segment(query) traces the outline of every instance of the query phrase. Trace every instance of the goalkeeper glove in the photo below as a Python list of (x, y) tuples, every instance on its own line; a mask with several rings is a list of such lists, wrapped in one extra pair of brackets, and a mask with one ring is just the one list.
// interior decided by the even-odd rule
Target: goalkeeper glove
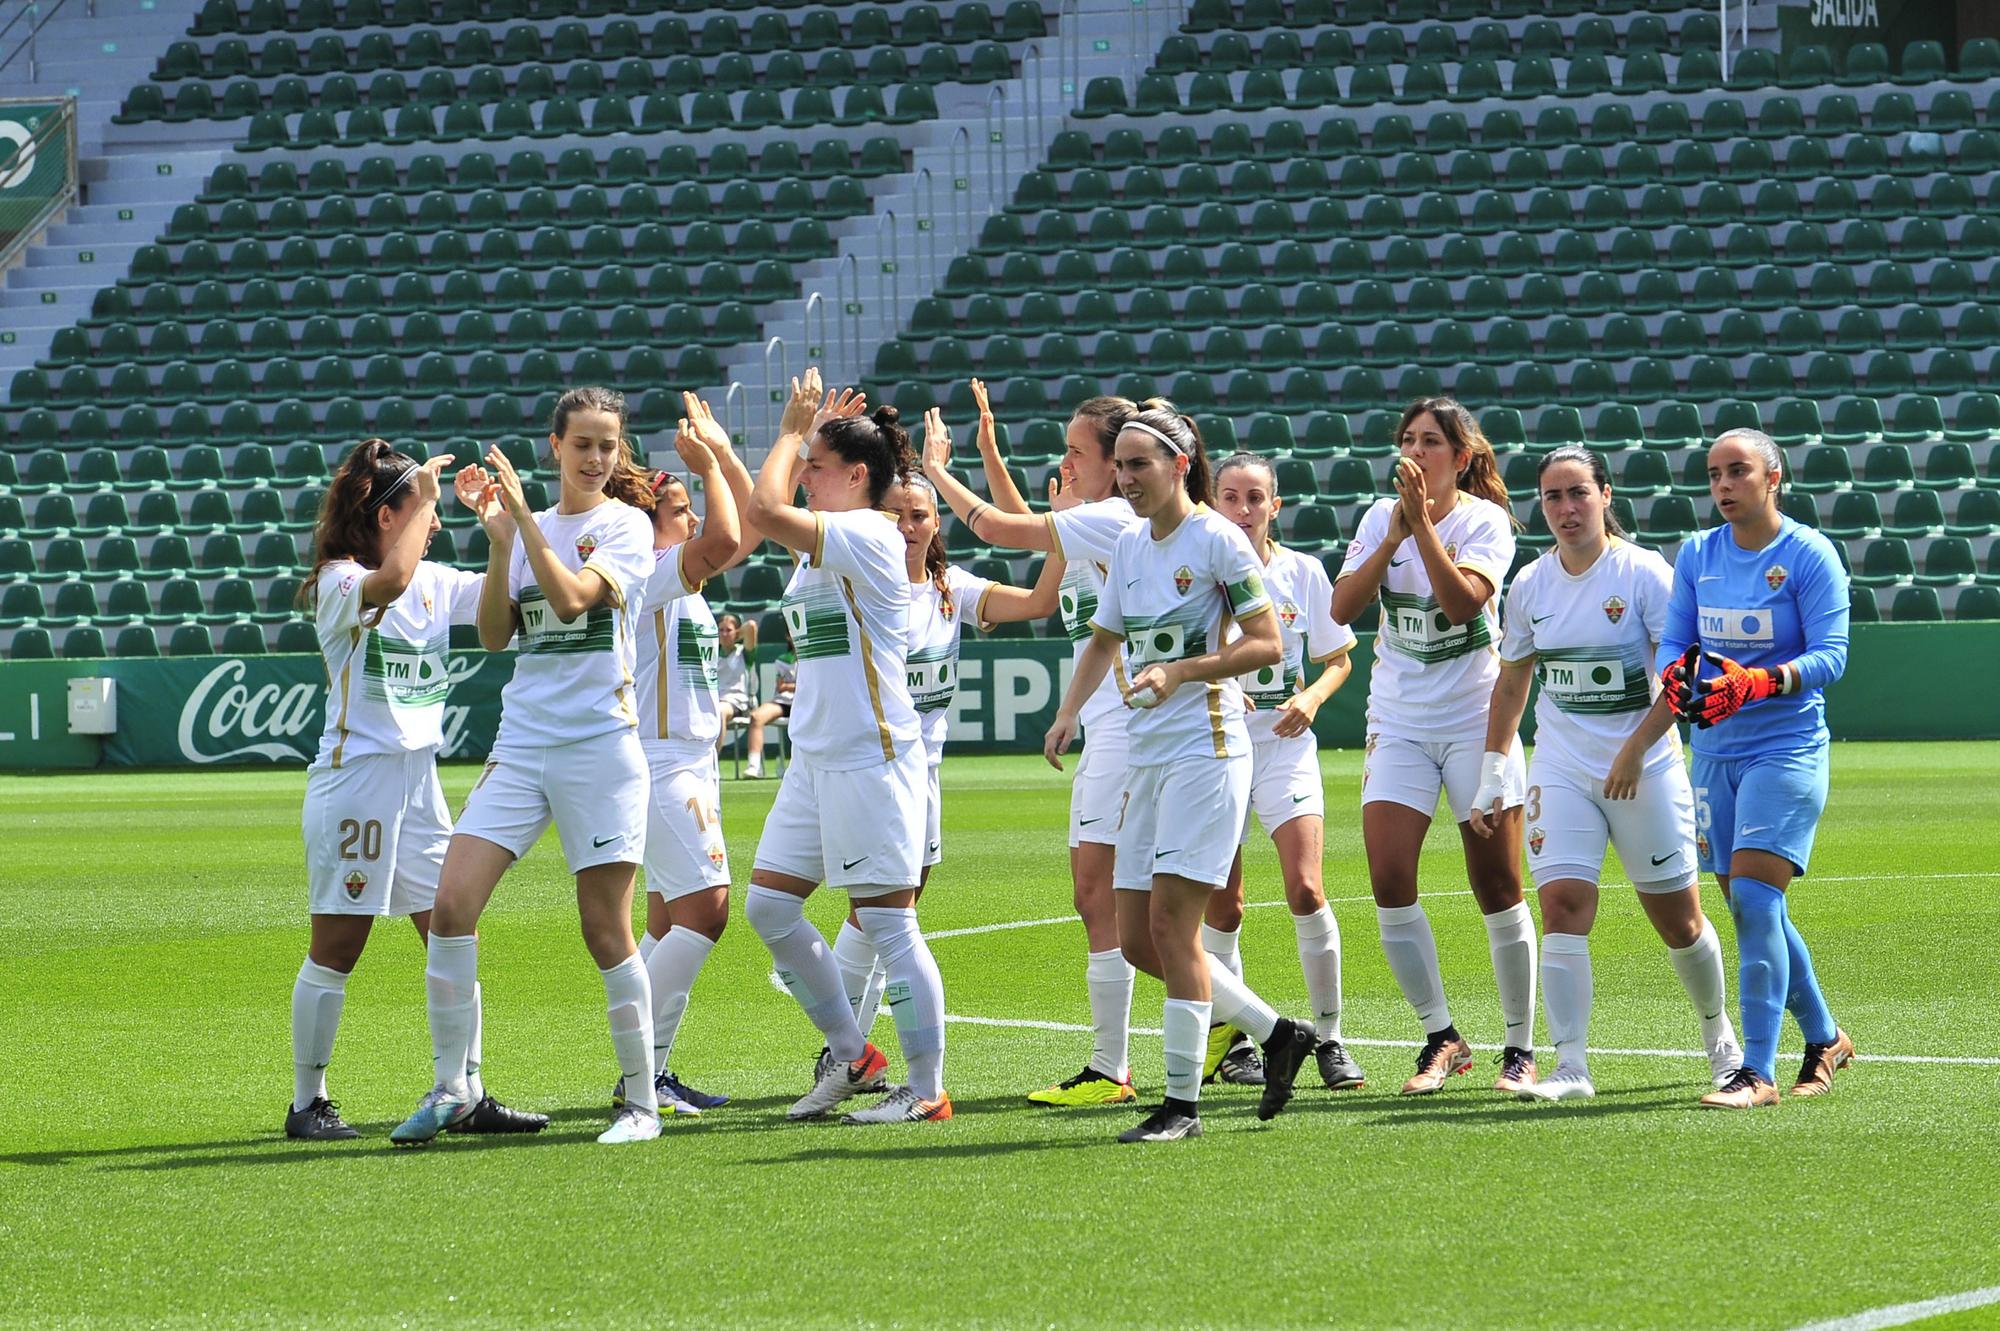
[(1699, 663), (1701, 651), (1698, 643), (1690, 643), (1683, 655), (1670, 663), (1660, 672), (1660, 684), (1670, 709), (1678, 720), (1685, 722), (1693, 720), (1691, 713), (1699, 680)]
[(1762, 668), (1747, 668), (1728, 658), (1707, 654), (1709, 659), (1722, 669), (1722, 675), (1703, 682), (1686, 718), (1703, 729), (1715, 725), (1735, 715), (1745, 704), (1792, 691), (1787, 686), (1792, 676), (1785, 666), (1775, 671)]

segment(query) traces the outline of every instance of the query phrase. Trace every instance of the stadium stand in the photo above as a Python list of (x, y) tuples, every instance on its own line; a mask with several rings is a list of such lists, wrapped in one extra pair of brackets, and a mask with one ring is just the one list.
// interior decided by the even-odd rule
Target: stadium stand
[[(1626, 525), (1665, 551), (1710, 520), (1699, 443), (1729, 423), (1761, 424), (1784, 444), (1795, 472), (1788, 510), (1834, 535), (1854, 569), (1856, 618), (2000, 617), (2000, 310), (2000, 47), (1974, 40), (1960, 50), (1740, 51), (1725, 81), (1714, 14), (1678, 3), (1427, 0), (1198, 0), (1134, 78), (1091, 77), (1041, 159), (872, 352), (872, 396), (969, 418), (969, 374), (989, 380), (1029, 494), (1060, 450), (1062, 411), (1090, 393), (1167, 394), (1200, 419), (1213, 449), (1248, 447), (1279, 459), (1288, 540), (1336, 565), (1359, 512), (1382, 488), (1396, 407), (1415, 395), (1450, 391), (1482, 414), (1534, 550), (1549, 540), (1532, 505), (1534, 457), (1578, 440), (1608, 452)], [(1028, 1), (840, 7), (529, 0), (209, 0), (118, 112), (120, 124), (234, 136), (234, 149), (43, 357), (8, 383), (0, 466), (0, 644), (13, 656), (309, 650), (289, 601), (329, 460), (368, 433), (466, 456), (483, 440), (530, 464), (555, 392), (578, 380), (625, 387), (642, 435), (665, 424), (679, 388), (715, 390), (730, 352), (761, 342), (768, 308), (801, 297), (800, 267), (832, 255), (841, 222), (871, 216), (879, 183), (909, 169), (908, 129), (939, 117), (939, 90), (1004, 83), (1060, 15)], [(783, 587), (780, 567), (756, 561), (728, 577), (723, 603), (761, 613)], [(449, 504), (434, 557), (483, 564), (484, 536)], [(985, 548), (950, 523), (953, 556), (1028, 578), (1029, 561)]]

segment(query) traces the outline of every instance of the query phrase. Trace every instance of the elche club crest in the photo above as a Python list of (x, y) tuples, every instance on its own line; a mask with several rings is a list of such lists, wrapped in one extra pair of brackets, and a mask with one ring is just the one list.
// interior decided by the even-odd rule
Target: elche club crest
[(1446, 543), (1445, 550), (1448, 560), (1456, 561), (1458, 553), (1458, 546), (1455, 541)]
[(711, 845), (707, 852), (713, 866), (718, 869), (724, 868), (726, 863), (726, 851), (719, 845)]
[(1621, 622), (1627, 607), (1626, 602), (1618, 596), (1614, 595), (1607, 598), (1603, 604), (1603, 611), (1611, 624), (1616, 625)]
[(1782, 588), (1789, 575), (1788, 571), (1782, 564), (1775, 564), (1765, 570), (1764, 578), (1769, 588), (1774, 592)]
[(1710, 843), (1705, 831), (1697, 834), (1696, 843), (1699, 856), (1703, 859), (1711, 858)]
[(579, 560), (587, 562), (598, 546), (597, 539), (592, 535), (585, 534), (576, 541), (575, 547)]
[(1300, 607), (1288, 600), (1278, 607), (1279, 618), (1286, 629), (1291, 629), (1294, 625), (1301, 612)]
[(368, 882), (366, 875), (358, 869), (348, 872), (343, 881), (344, 888), (351, 901), (358, 901), (365, 890)]
[(1189, 592), (1194, 580), (1194, 576), (1190, 566), (1183, 565), (1173, 574), (1173, 580), (1178, 594), (1184, 596)]
[(1545, 837), (1543, 829), (1539, 827), (1534, 827), (1529, 831), (1528, 842), (1531, 852), (1536, 855), (1540, 854), (1543, 848)]

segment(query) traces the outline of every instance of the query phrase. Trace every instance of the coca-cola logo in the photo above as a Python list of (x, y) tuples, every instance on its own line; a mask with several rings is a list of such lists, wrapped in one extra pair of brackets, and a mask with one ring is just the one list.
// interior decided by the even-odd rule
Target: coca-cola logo
[(310, 756), (309, 746), (292, 740), (315, 735), (320, 725), (322, 690), (308, 682), (285, 684), (273, 682), (252, 686), (245, 683), (246, 667), (241, 659), (228, 659), (214, 666), (189, 694), (181, 710), (176, 736), (181, 753), (189, 762), (206, 764), (259, 756), (275, 762), (296, 761)]

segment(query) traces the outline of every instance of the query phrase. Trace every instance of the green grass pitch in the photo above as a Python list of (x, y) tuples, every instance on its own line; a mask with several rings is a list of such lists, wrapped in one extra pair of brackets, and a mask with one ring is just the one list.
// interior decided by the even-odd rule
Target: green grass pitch
[[(1593, 1056), (1600, 1097), (1587, 1105), (1523, 1105), (1493, 1094), (1487, 1065), (1428, 1100), (1394, 1095), (1411, 1062), (1414, 1025), (1381, 960), (1358, 841), (1358, 754), (1328, 753), (1328, 886), (1345, 939), (1346, 1030), (1372, 1080), (1364, 1090), (1332, 1096), (1307, 1072), (1292, 1110), (1261, 1126), (1250, 1090), (1211, 1089), (1205, 1140), (1165, 1148), (1116, 1145), (1130, 1110), (1045, 1111), (1020, 1097), (1083, 1063), (1082, 929), (1074, 921), (937, 939), (950, 1013), (970, 1020), (951, 1025), (947, 1077), (959, 1114), (951, 1123), (871, 1130), (784, 1122), (819, 1043), (795, 1005), (767, 981), (768, 955), (739, 918), (700, 979), (674, 1060), (680, 1073), (737, 1101), (698, 1120), (673, 1120), (658, 1144), (614, 1151), (595, 1145), (613, 1075), (600, 985), (578, 939), (574, 903), (552, 836), (503, 883), (483, 926), (487, 1079), (501, 1097), (555, 1117), (539, 1139), (444, 1140), (424, 1152), (392, 1152), (385, 1136), (429, 1084), (420, 949), (407, 924), (384, 922), (357, 971), (328, 1080), (362, 1140), (330, 1147), (286, 1142), (290, 986), (305, 944), (297, 771), (188, 771), (0, 779), (0, 1322), (7, 1325), (1173, 1327), (1783, 1327), (2000, 1283), (2000, 1134), (1994, 773), (2000, 745), (1836, 745), (1832, 796), (1809, 877), (1793, 898), (1833, 1007), (1864, 1055), (1827, 1099), (1744, 1116), (1696, 1112), (1703, 1060), (1644, 1053)], [(945, 769), (947, 857), (921, 910), (931, 932), (1068, 915), (1063, 778), (1031, 757), (952, 758)], [(1595, 1048), (1694, 1050), (1694, 1018), (1629, 891), (1608, 889), (1595, 936)], [(1422, 873), (1456, 1017), (1471, 1039), (1491, 1043), (1499, 1025), (1483, 929), (1463, 888), (1454, 832), (1435, 830)], [(1305, 1011), (1292, 934), (1281, 909), (1252, 909), (1243, 939), (1248, 978), (1283, 1009)], [(739, 889), (776, 783), (726, 782), (724, 808)], [(1145, 1099), (1160, 1090), (1159, 1040), (1136, 1037), (1133, 1062)], [(1250, 899), (1279, 898), (1268, 841), (1253, 840)], [(1133, 1022), (1157, 1028), (1161, 989), (1142, 977)], [(1735, 1007), (1733, 932), (1718, 893), (1706, 905), (1729, 949)], [(1993, 1306), (1927, 1324), (1991, 1326)], [(830, 928), (842, 903), (823, 891), (810, 912)], [(454, 766), (444, 780), (456, 803), (476, 771)]]

